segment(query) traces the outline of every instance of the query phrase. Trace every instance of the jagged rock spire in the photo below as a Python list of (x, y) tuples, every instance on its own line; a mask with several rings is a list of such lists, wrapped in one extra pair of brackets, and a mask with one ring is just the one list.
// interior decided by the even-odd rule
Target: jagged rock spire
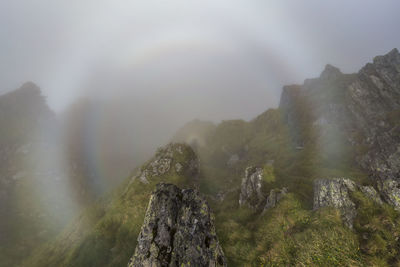
[(216, 234), (210, 209), (205, 199), (196, 190), (190, 189), (181, 189), (174, 185), (170, 184), (160, 183), (151, 197), (149, 205), (146, 214), (144, 223), (138, 238), (138, 243), (134, 255), (129, 262), (128, 267), (149, 266), (226, 266), (226, 261), (221, 247), (219, 244)]

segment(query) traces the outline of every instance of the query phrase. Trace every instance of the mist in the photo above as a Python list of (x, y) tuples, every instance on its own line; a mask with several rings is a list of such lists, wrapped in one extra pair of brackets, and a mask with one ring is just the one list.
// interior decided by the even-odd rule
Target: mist
[[(251, 118), (268, 108), (277, 106), (282, 85), (302, 82), (305, 78), (317, 76), (328, 62), (346, 72), (354, 72), (373, 55), (382, 54), (399, 45), (400, 39), (397, 30), (400, 20), (396, 13), (400, 5), (397, 1), (338, 1), (334, 3), (281, 1), (201, 1), (88, 1), (72, 1), (56, 2), (47, 0), (33, 1), (20, 0), (0, 2), (0, 32), (2, 41), (0, 45), (0, 87), (2, 92), (16, 89), (25, 81), (33, 81), (41, 87), (51, 107), (59, 113), (79, 97), (127, 98), (151, 100), (168, 97), (172, 100), (186, 103), (182, 107), (187, 115), (179, 121), (197, 117), (212, 120), (235, 118)], [(168, 110), (173, 118), (183, 110), (172, 109), (169, 101), (162, 101), (158, 106), (160, 111)]]
[(91, 99), (99, 111), (97, 118), (112, 111), (112, 117), (123, 124), (127, 135), (146, 136), (139, 143), (153, 148), (165, 143), (175, 131), (185, 123), (195, 118), (217, 122), (221, 120), (239, 118), (249, 120), (267, 109), (277, 107), (282, 86), (286, 84), (301, 83), (305, 78), (318, 76), (327, 62), (346, 72), (354, 72), (371, 59), (371, 55), (382, 54), (399, 45), (398, 27), (400, 20), (396, 13), (400, 6), (399, 1), (335, 1), (335, 3), (284, 1), (197, 1), (71, 1), (57, 2), (46, 0), (35, 1), (20, 0), (0, 2), (0, 59), (0, 92), (12, 91), (26, 81), (33, 81), (41, 88), (51, 108), (61, 114), (80, 98)]
[[(0, 215), (6, 219), (0, 222), (0, 249), (0, 262), (7, 257), (19, 260), (27, 256), (36, 245), (52, 239), (89, 206), (102, 198), (106, 198), (138, 173), (138, 167), (151, 158), (158, 147), (168, 144), (185, 124), (196, 119), (207, 122), (192, 126), (206, 132), (222, 121), (236, 119), (249, 121), (263, 114), (258, 120), (273, 120), (275, 113), (262, 113), (269, 109), (278, 107), (283, 85), (302, 84), (305, 79), (319, 76), (327, 63), (336, 66), (344, 73), (355, 73), (376, 55), (382, 55), (399, 46), (400, 2), (396, 0), (321, 1), (317, 0), (300, 1), (280, 0), (267, 1), (229, 0), (148, 0), (144, 1), (134, 0), (77, 0), (63, 1), (41, 0), (0, 0), (0, 126)], [(318, 141), (320, 155), (326, 155), (331, 165), (341, 162), (347, 147), (339, 146), (345, 137), (327, 127), (326, 132)], [(251, 127), (241, 121), (235, 121), (231, 124), (238, 128), (237, 139), (241, 138), (240, 127)], [(221, 152), (221, 171), (226, 171), (225, 154)], [(240, 151), (227, 155), (239, 160)], [(268, 153), (261, 149), (263, 157), (257, 160), (261, 162)], [(265, 139), (256, 140), (262, 146)], [(225, 179), (211, 175), (211, 179)]]
[(51, 109), (55, 111), (67, 134), (61, 142), (65, 144), (80, 144), (77, 158), (87, 163), (89, 171), (101, 189), (94, 190), (104, 192), (112, 180), (119, 181), (153, 153), (156, 148), (170, 141), (175, 132), (187, 122), (198, 119), (216, 122), (227, 119), (251, 119), (269, 108), (277, 108), (283, 84), (301, 83), (306, 78), (318, 76), (327, 63), (337, 66), (344, 72), (354, 72), (371, 59), (371, 55), (383, 54), (400, 44), (398, 29), (400, 19), (396, 13), (400, 6), (399, 1), (336, 1), (332, 3), (317, 1), (298, 2), (292, 1), (200, 1), (93, 1), (89, 0), (56, 2), (48, 0), (33, 1), (18, 0), (0, 2), (0, 93), (14, 90), (27, 81), (33, 81), (40, 87)]

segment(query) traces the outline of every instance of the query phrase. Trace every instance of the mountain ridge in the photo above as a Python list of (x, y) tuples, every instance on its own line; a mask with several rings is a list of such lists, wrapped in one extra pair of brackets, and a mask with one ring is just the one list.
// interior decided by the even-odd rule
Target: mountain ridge
[[(43, 247), (21, 266), (57, 265), (62, 266), (116, 266), (125, 265), (134, 252), (152, 190), (158, 182), (173, 183), (185, 188), (197, 188), (206, 198), (215, 217), (215, 230), (229, 266), (242, 266), (247, 264), (285, 266), (347, 266), (388, 266), (400, 263), (398, 252), (400, 248), (399, 239), (400, 217), (396, 200), (400, 195), (397, 189), (398, 178), (396, 149), (400, 144), (396, 134), (398, 127), (397, 115), (400, 83), (400, 56), (396, 48), (386, 55), (377, 57), (355, 74), (343, 74), (335, 67), (327, 65), (319, 77), (305, 80), (304, 84), (283, 87), (279, 108), (268, 110), (251, 121), (236, 120), (224, 121), (217, 125), (196, 121), (173, 136), (174, 142), (189, 142), (192, 147), (182, 144), (171, 144), (166, 146), (125, 181), (123, 185), (108, 198), (93, 207), (95, 215), (91, 220), (93, 226), (79, 231), (79, 239), (67, 240), (69, 236), (78, 229), (73, 226), (56, 240)], [(265, 199), (274, 200), (274, 205), (263, 211), (239, 204), (242, 191), (250, 203), (264, 203)], [(178, 172), (180, 165), (184, 166), (193, 161), (197, 162), (195, 172)], [(255, 167), (257, 182), (248, 184), (249, 176), (245, 172), (248, 167)], [(261, 190), (243, 190), (243, 184), (248, 188), (256, 187)], [(374, 113), (383, 115), (377, 119)]]

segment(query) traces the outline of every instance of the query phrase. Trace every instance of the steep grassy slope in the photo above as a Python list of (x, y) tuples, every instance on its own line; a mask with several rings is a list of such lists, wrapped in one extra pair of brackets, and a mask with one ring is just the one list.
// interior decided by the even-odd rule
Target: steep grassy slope
[[(200, 183), (202, 191), (209, 196), (209, 200), (216, 216), (216, 229), (230, 266), (342, 266), (347, 265), (360, 266), (377, 261), (385, 262), (370, 256), (360, 249), (362, 237), (361, 232), (352, 231), (344, 226), (337, 210), (327, 208), (314, 213), (311, 209), (313, 196), (312, 183), (314, 179), (324, 177), (351, 177), (355, 180), (368, 184), (367, 175), (360, 170), (353, 160), (351, 150), (341, 150), (327, 155), (323, 149), (326, 144), (320, 142), (315, 137), (320, 129), (309, 124), (306, 114), (308, 107), (304, 107), (303, 133), (304, 147), (297, 148), (282, 117), (281, 110), (269, 110), (250, 122), (240, 121), (225, 121), (218, 125), (210, 135), (208, 132), (203, 146), (195, 146), (202, 164)], [(247, 166), (262, 166), (264, 170), (263, 176), (264, 190), (268, 191), (274, 188), (288, 187), (290, 194), (275, 208), (261, 215), (245, 207), (239, 207), (239, 187)], [(376, 214), (370, 214), (369, 220), (377, 220)], [(391, 209), (385, 206), (379, 210)], [(344, 139), (337, 139), (339, 143)]]
[[(311, 149), (297, 150), (291, 145), (286, 126), (282, 123), (279, 110), (269, 110), (250, 122), (240, 121), (226, 121), (217, 126), (212, 134), (208, 135), (203, 146), (197, 146), (197, 151), (200, 156), (201, 170), (198, 179), (192, 172), (188, 177), (186, 172), (178, 174), (173, 167), (166, 168), (163, 164), (174, 167), (178, 162), (184, 166), (196, 157), (188, 146), (180, 146), (185, 149), (183, 155), (176, 150), (178, 145), (168, 147), (159, 151), (158, 155), (142, 167), (135, 180), (129, 180), (111, 196), (89, 209), (55, 241), (38, 251), (35, 256), (25, 262), (23, 266), (121, 266), (126, 264), (134, 249), (150, 194), (157, 182), (162, 181), (171, 182), (181, 186), (194, 186), (197, 182), (201, 191), (208, 196), (216, 217), (216, 227), (230, 264), (240, 266), (245, 263), (261, 264), (282, 259), (284, 250), (280, 250), (278, 246), (289, 246), (293, 236), (288, 235), (289, 240), (281, 239), (292, 231), (299, 240), (288, 249), (299, 249), (302, 239), (317, 238), (317, 231), (307, 223), (312, 220), (321, 224), (328, 223), (330, 216), (334, 218), (333, 227), (345, 237), (357, 244), (357, 238), (342, 226), (339, 216), (335, 212), (327, 214), (324, 221), (319, 222), (310, 210), (313, 178), (330, 173), (348, 175), (348, 169), (319, 168), (319, 163)], [(245, 208), (238, 208), (238, 191), (245, 168), (250, 165), (264, 166), (265, 186), (266, 190), (287, 185), (293, 194), (289, 198), (270, 213), (260, 216)], [(156, 165), (169, 171), (161, 175), (149, 176)], [(332, 243), (336, 242), (334, 238), (339, 235), (326, 227), (324, 234), (331, 235)], [(174, 150), (171, 163), (163, 160), (169, 149)], [(224, 202), (215, 201), (218, 193), (226, 195)], [(268, 258), (270, 246), (277, 246), (274, 251), (274, 257)], [(294, 254), (287, 254), (286, 260), (293, 263), (295, 259)], [(237, 155), (236, 160), (231, 160), (233, 155)], [(273, 231), (266, 235), (262, 231)], [(305, 262), (312, 260), (305, 256)], [(265, 235), (267, 239), (258, 239)], [(324, 227), (318, 226), (319, 232)], [(303, 250), (296, 253), (307, 253)]]
[[(353, 196), (359, 211), (353, 231), (343, 225), (339, 212), (331, 207), (312, 212), (312, 182), (315, 178), (343, 176), (368, 183), (366, 176), (346, 154), (341, 155), (342, 162), (331, 164), (328, 157), (321, 157), (318, 143), (309, 141), (304, 149), (296, 149), (288, 133), (287, 126), (282, 122), (280, 110), (269, 110), (252, 121), (224, 121), (204, 137), (204, 144), (195, 146), (200, 160), (200, 172), (197, 178), (194, 171), (176, 173), (176, 162), (188, 167), (196, 157), (189, 147), (181, 145), (173, 145), (163, 149), (139, 171), (134, 180), (128, 179), (121, 188), (108, 198), (89, 209), (55, 241), (37, 251), (35, 255), (25, 262), (23, 266), (124, 266), (133, 252), (150, 194), (157, 182), (162, 181), (172, 182), (183, 187), (199, 186), (200, 190), (207, 196), (215, 216), (217, 233), (230, 266), (366, 266), (389, 266), (397, 263), (398, 236), (399, 214), (387, 205), (379, 206), (362, 196), (357, 195)], [(289, 194), (274, 208), (261, 215), (245, 207), (239, 207), (239, 187), (246, 167), (251, 165), (264, 166), (264, 184), (266, 191), (270, 189), (285, 186), (289, 187)], [(171, 162), (162, 160), (170, 148), (174, 151)], [(154, 166), (164, 174), (152, 176)], [(180, 154), (178, 147), (184, 148)]]
[(263, 214), (258, 214), (246, 207), (240, 207), (238, 202), (239, 192), (233, 192), (228, 194), (222, 202), (210, 200), (211, 205), (216, 215), (216, 227), (218, 236), (227, 258), (229, 266), (398, 266), (400, 259), (398, 253), (400, 246), (399, 240), (400, 214), (387, 204), (379, 205), (359, 193), (352, 196), (353, 201), (355, 201), (358, 214), (355, 220), (354, 230), (350, 229), (343, 224), (339, 211), (332, 208), (325, 208), (317, 211), (313, 211), (303, 204), (298, 195), (290, 193), (274, 208)]
[(143, 222), (145, 212), (151, 193), (154, 189), (156, 184), (162, 181), (176, 184), (182, 187), (192, 187), (196, 184), (197, 166), (197, 158), (190, 147), (178, 144), (172, 144), (158, 151), (156, 156), (147, 163), (131, 178), (127, 179), (123, 185), (111, 195), (85, 211), (80, 218), (70, 225), (57, 239), (36, 251), (35, 255), (21, 265), (26, 266), (125, 266), (132, 255), (136, 246), (136, 240)]
[[(312, 181), (319, 178), (348, 177), (361, 184), (368, 185), (374, 184), (374, 180), (360, 168), (355, 159), (362, 152), (357, 144), (351, 144), (345, 130), (354, 128), (343, 104), (347, 86), (354, 81), (355, 75), (341, 74), (339, 70), (328, 65), (320, 78), (307, 80), (303, 86), (291, 86), (284, 89), (282, 110), (269, 110), (252, 121), (224, 121), (206, 136), (202, 136), (203, 146), (196, 146), (196, 150), (202, 163), (201, 182), (201, 190), (210, 196), (210, 202), (216, 214), (216, 226), (221, 243), (231, 266), (382, 266), (392, 266), (400, 263), (396, 251), (400, 249), (398, 228), (400, 224), (398, 212), (386, 204), (379, 205), (357, 193), (352, 195), (358, 214), (356, 218), (354, 230), (347, 229), (343, 224), (337, 211), (328, 207), (315, 212), (311, 211), (313, 194)], [(264, 190), (268, 192), (272, 188), (288, 187), (290, 194), (275, 208), (262, 215), (258, 214), (244, 207), (239, 207), (239, 186), (247, 166), (260, 166), (264, 168)], [(285, 94), (290, 96), (285, 104)]]
[[(348, 176), (358, 181), (367, 182), (366, 176), (355, 163), (351, 149), (340, 150), (328, 153), (324, 150), (327, 144), (314, 137), (320, 130), (316, 125), (302, 134), (304, 138), (304, 147), (299, 148), (294, 144), (287, 125), (282, 118), (282, 112), (277, 109), (270, 109), (249, 122), (240, 120), (224, 121), (205, 136), (198, 135), (202, 140), (203, 145), (197, 145), (195, 149), (201, 161), (201, 170), (200, 187), (203, 192), (210, 195), (226, 192), (239, 187), (246, 167), (251, 166), (263, 166), (268, 182), (268, 189), (285, 186), (297, 195), (306, 204), (312, 204), (312, 182), (315, 178)], [(344, 146), (344, 140), (337, 138), (335, 146)], [(310, 128), (309, 121), (304, 121), (304, 128)]]

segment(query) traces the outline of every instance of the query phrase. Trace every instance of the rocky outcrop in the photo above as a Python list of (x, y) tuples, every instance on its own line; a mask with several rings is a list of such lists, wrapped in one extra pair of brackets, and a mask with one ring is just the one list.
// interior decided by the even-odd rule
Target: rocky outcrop
[(239, 205), (242, 206), (246, 205), (251, 208), (257, 210), (261, 208), (265, 204), (266, 198), (262, 191), (263, 169), (259, 167), (248, 167), (245, 171), (245, 175), (242, 180), (240, 196), (239, 197)]
[(353, 227), (353, 221), (357, 214), (356, 209), (355, 203), (351, 200), (350, 196), (350, 192), (356, 190), (356, 185), (352, 180), (341, 178), (336, 179), (319, 179), (314, 181), (314, 202), (313, 206), (314, 210), (324, 207), (333, 207), (339, 209), (341, 213), (344, 224), (351, 228)]
[(260, 167), (248, 167), (245, 171), (245, 175), (242, 180), (241, 189), (240, 187), (239, 206), (247, 206), (255, 211), (264, 213), (267, 210), (275, 207), (278, 203), (288, 192), (288, 188), (276, 189), (271, 189), (268, 195), (266, 192), (265, 184), (263, 183), (264, 177), (264, 169)]
[(128, 267), (151, 266), (226, 266), (226, 260), (217, 238), (210, 209), (206, 201), (196, 190), (190, 189), (186, 189), (182, 190), (174, 185), (161, 183), (157, 185), (156, 191), (152, 194), (146, 213), (144, 223), (138, 238), (138, 243), (134, 255), (129, 262)]
[(363, 146), (366, 152), (359, 155), (357, 159), (360, 164), (377, 178), (383, 179), (400, 180), (400, 63), (400, 54), (396, 48), (386, 55), (375, 57), (372, 63), (367, 64), (357, 75), (357, 79), (348, 87), (346, 98), (348, 108), (353, 118), (353, 121), (358, 133), (358, 138), (354, 140), (359, 146)]
[(270, 193), (267, 198), (266, 204), (265, 204), (263, 212), (264, 212), (269, 209), (274, 208), (283, 197), (288, 193), (288, 189), (285, 187), (281, 189), (272, 189), (270, 192)]
[(283, 88), (280, 105), (284, 120), (288, 126), (296, 147), (302, 148), (310, 143), (318, 145), (320, 156), (327, 162), (341, 160), (345, 161), (354, 151), (354, 159), (374, 180), (380, 193), (372, 188), (359, 188), (364, 194), (369, 195), (379, 203), (379, 194), (388, 203), (399, 209), (400, 203), (399, 197), (400, 193), (397, 185), (400, 181), (400, 54), (396, 48), (386, 55), (375, 57), (372, 63), (369, 63), (356, 74), (343, 74), (335, 67), (328, 65), (318, 78), (306, 80), (303, 85), (297, 85), (287, 86)]
[[(373, 186), (364, 186), (357, 184), (350, 179), (342, 178), (335, 178), (333, 179), (318, 179), (314, 181), (314, 210), (324, 207), (333, 207), (339, 209), (341, 213), (343, 221), (348, 227), (352, 228), (353, 224), (353, 221), (357, 215), (356, 206), (351, 197), (351, 192), (359, 191), (366, 197), (370, 199), (379, 205), (384, 204), (380, 196)], [(400, 199), (400, 190), (393, 189), (393, 184), (387, 184), (385, 188), (387, 188), (387, 195), (391, 195), (391, 198), (384, 201), (396, 207), (393, 203), (400, 203), (395, 201)], [(383, 192), (385, 190), (381, 189), (379, 190)]]
[(376, 191), (374, 187), (370, 186), (358, 186), (358, 189), (368, 198), (372, 200), (378, 204), (383, 204), (383, 202), (380, 196), (377, 191)]
[(397, 210), (400, 211), (400, 184), (398, 181), (389, 179), (385, 179), (378, 182), (378, 188), (385, 201), (392, 206)]
[(165, 147), (158, 150), (155, 157), (145, 164), (133, 178), (132, 180), (137, 179), (144, 183), (148, 183), (152, 177), (158, 177), (166, 174), (172, 171), (180, 175), (187, 175), (191, 177), (197, 178), (199, 170), (199, 161), (196, 155), (191, 147), (187, 145), (183, 144), (175, 143), (171, 143)]
[[(339, 69), (328, 64), (318, 78), (310, 79), (305, 80), (304, 85), (292, 85), (283, 87), (279, 109), (282, 111), (284, 121), (287, 125), (294, 145), (297, 149), (303, 149), (305, 145), (309, 143), (318, 144), (329, 153), (335, 152), (337, 147), (344, 147), (349, 145), (349, 142), (345, 135), (341, 134), (346, 129), (351, 129), (351, 120), (348, 119), (348, 111), (344, 99), (347, 88), (355, 78), (356, 75), (342, 74)], [(335, 143), (333, 149), (328, 145)], [(333, 157), (338, 157), (334, 154)]]

